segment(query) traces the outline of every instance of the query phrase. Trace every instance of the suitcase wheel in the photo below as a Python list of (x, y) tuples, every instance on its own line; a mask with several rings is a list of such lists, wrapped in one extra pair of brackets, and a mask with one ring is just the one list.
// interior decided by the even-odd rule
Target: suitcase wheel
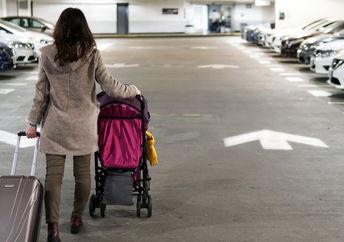
[(136, 212), (137, 217), (141, 217), (141, 210), (142, 204), (141, 199), (141, 195), (138, 195), (137, 197)]
[(106, 204), (101, 203), (100, 208), (101, 217), (103, 217), (104, 219), (105, 216)]
[(94, 218), (95, 217), (96, 201), (96, 197), (93, 193), (90, 197), (89, 202), (89, 212), (90, 216)]
[(147, 207), (148, 217), (151, 217), (152, 215), (152, 200), (151, 195), (148, 195), (148, 202)]

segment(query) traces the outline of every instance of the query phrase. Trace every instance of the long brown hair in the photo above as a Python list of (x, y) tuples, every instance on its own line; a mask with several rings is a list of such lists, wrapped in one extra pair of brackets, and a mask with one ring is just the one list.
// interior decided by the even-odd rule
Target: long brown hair
[(55, 57), (55, 61), (58, 61), (61, 66), (68, 62), (73, 62), (77, 60), (86, 56), (86, 54), (93, 50), (96, 44), (92, 34), (87, 23), (87, 21), (83, 13), (80, 9), (74, 8), (68, 8), (63, 11), (59, 17), (54, 29), (53, 36), (55, 40), (55, 44), (57, 48), (57, 53)]

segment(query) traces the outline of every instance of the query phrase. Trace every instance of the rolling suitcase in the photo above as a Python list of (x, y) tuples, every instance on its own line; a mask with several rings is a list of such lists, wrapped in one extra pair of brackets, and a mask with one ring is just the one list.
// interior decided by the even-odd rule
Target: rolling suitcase
[(21, 136), (25, 136), (25, 132), (19, 132), (12, 165), (11, 176), (0, 176), (0, 242), (37, 242), (39, 239), (39, 232), (41, 211), (43, 196), (43, 187), (39, 180), (34, 176), (37, 162), (36, 163), (39, 143), (39, 132), (37, 136), (33, 159), (30, 176), (15, 176), (16, 165), (18, 157), (19, 147)]

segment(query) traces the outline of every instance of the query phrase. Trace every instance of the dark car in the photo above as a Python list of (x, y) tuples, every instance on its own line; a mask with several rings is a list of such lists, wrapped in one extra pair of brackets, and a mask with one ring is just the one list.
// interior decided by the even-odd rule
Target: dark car
[(339, 39), (344, 39), (344, 30), (342, 30), (334, 34), (325, 34), (317, 36), (304, 40), (297, 51), (297, 57), (300, 63), (310, 64), (310, 60), (311, 58), (314, 54), (317, 46), (326, 43)]
[(54, 25), (48, 21), (37, 17), (21, 16), (11, 16), (7, 17), (3, 17), (2, 19), (13, 23), (27, 29), (31, 31), (39, 32), (52, 36)]
[(282, 40), (281, 45), (281, 54), (282, 56), (293, 57), (297, 57), (297, 51), (304, 40), (309, 38), (323, 34), (331, 34), (339, 31), (343, 29), (344, 29), (344, 21), (331, 21), (318, 28), (311, 31), (306, 31), (296, 36), (290, 36)]
[(12, 49), (5, 44), (1, 42), (0, 43), (0, 72), (2, 72), (12, 68), (13, 66), (13, 61), (12, 57), (14, 56), (14, 52), (13, 49)]

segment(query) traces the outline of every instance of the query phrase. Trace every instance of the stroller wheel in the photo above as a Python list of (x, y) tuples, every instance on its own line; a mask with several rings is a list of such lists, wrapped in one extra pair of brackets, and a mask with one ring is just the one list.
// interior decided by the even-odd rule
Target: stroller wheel
[(105, 217), (106, 204), (101, 203), (100, 207), (101, 217)]
[(137, 211), (136, 209), (137, 215), (136, 213), (137, 217), (141, 217), (141, 206), (142, 204), (141, 199), (141, 195), (138, 195), (137, 198), (137, 202), (136, 207)]
[(148, 195), (148, 202), (147, 207), (148, 217), (151, 217), (152, 215), (152, 200), (151, 195)]
[(90, 197), (89, 202), (89, 213), (91, 217), (95, 217), (96, 201), (96, 197), (93, 193)]

